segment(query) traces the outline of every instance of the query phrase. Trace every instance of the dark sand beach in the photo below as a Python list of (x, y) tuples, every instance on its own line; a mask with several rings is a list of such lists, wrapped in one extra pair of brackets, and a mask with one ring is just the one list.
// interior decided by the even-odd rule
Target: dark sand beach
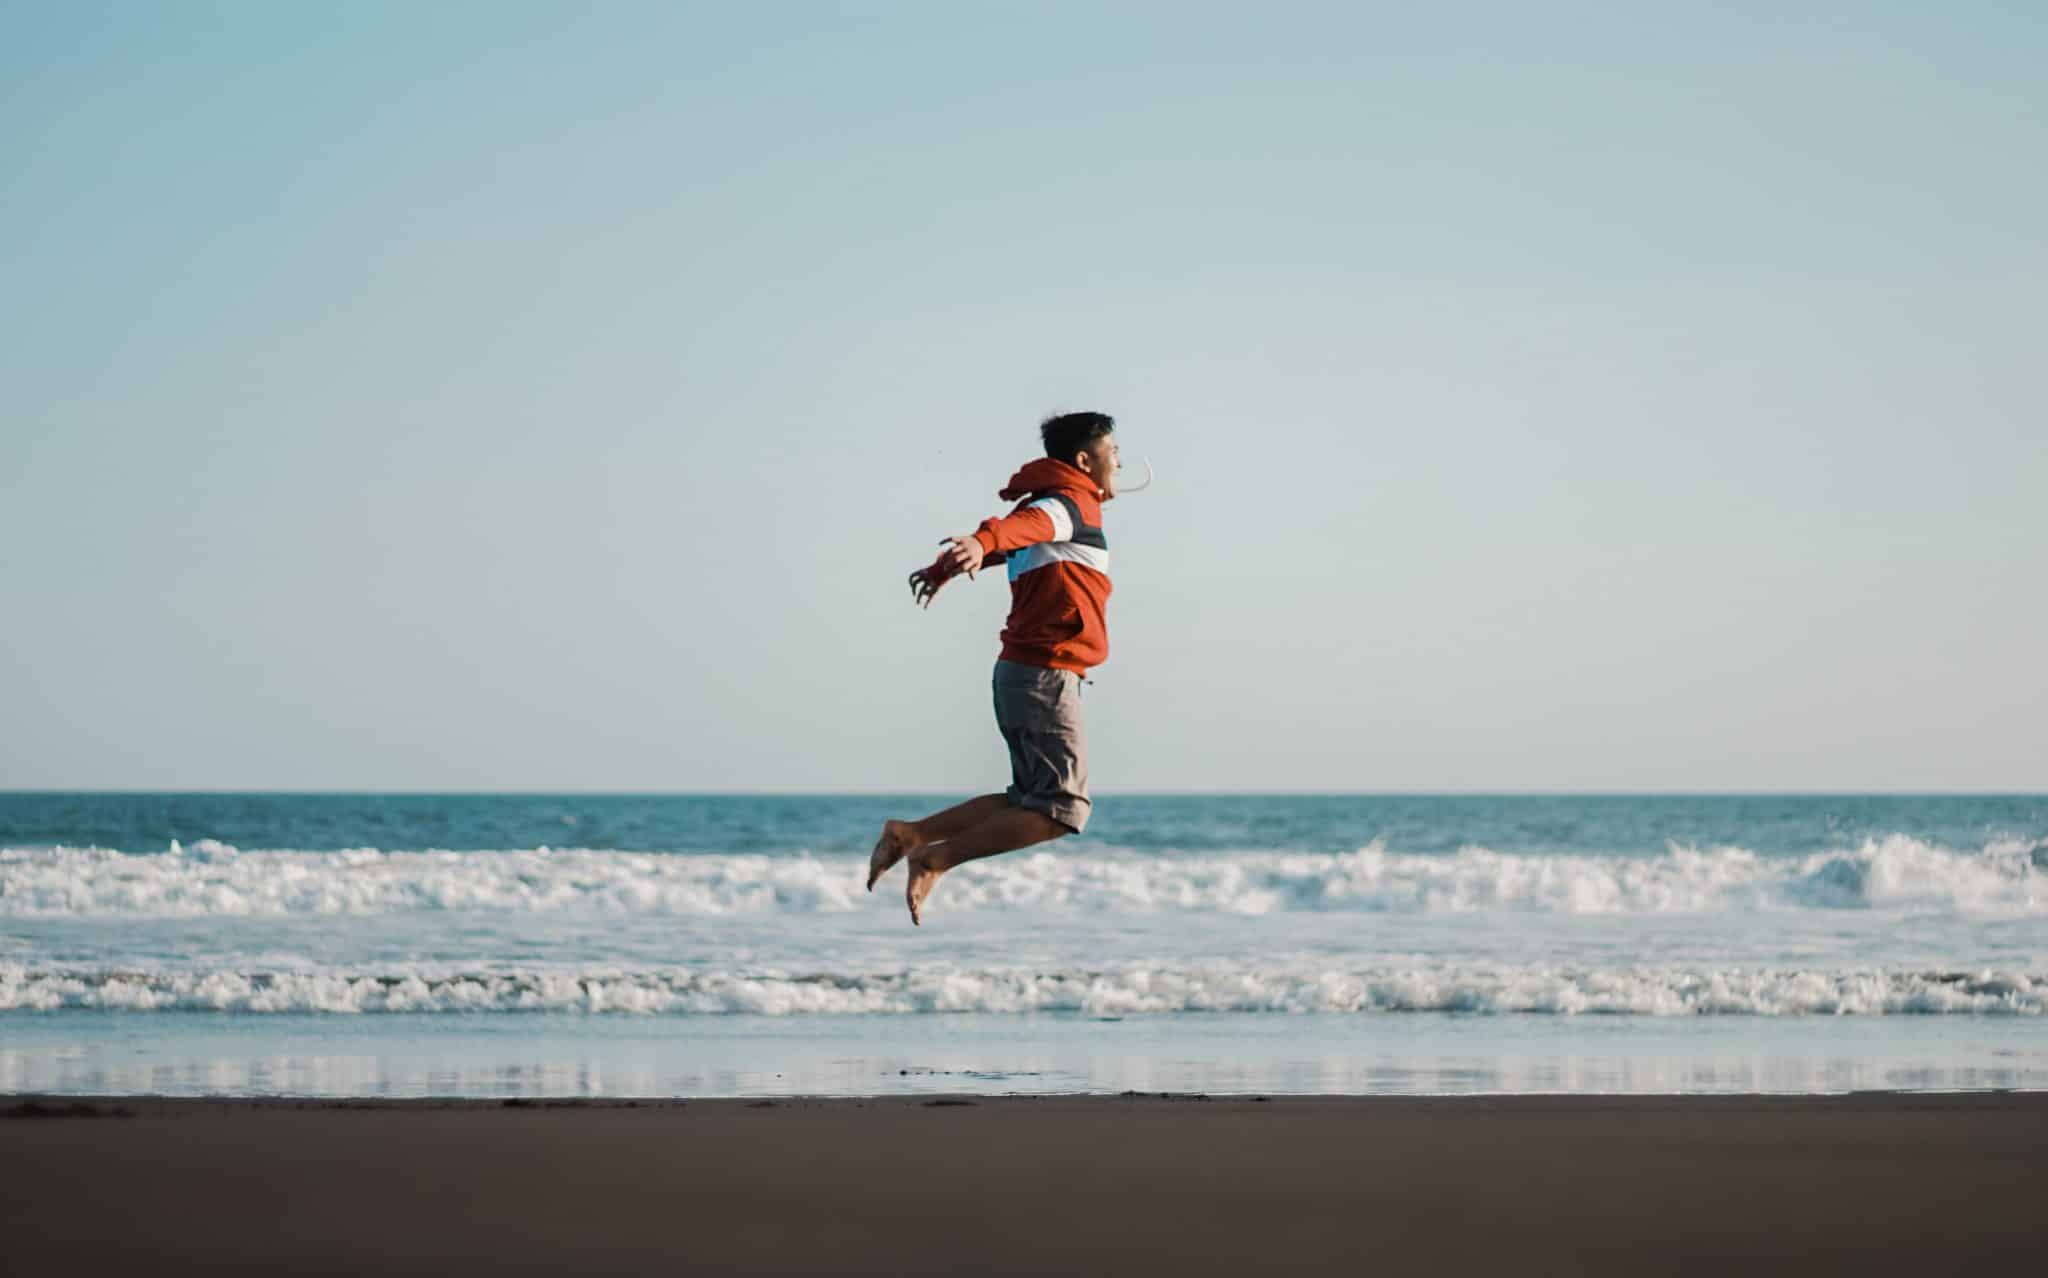
[(0, 1271), (25, 1274), (115, 1263), (157, 1272), (627, 1273), (1515, 1273), (2014, 1273), (2034, 1269), (2048, 1240), (2048, 1094), (1866, 1095), (1839, 1097), (1277, 1098), (1107, 1097), (559, 1102), (347, 1102), (8, 1097), (0, 1100)]

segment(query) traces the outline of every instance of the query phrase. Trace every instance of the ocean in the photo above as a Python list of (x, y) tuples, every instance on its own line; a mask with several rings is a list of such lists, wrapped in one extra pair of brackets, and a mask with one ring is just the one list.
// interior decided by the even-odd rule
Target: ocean
[(1087, 835), (965, 866), (940, 884), (921, 929), (908, 924), (900, 867), (871, 895), (861, 888), (879, 822), (944, 806), (945, 797), (0, 793), (0, 1091), (339, 1096), (647, 1096), (1167, 1090), (1221, 1093), (1804, 1092), (2048, 1088), (2048, 796), (1101, 796)]

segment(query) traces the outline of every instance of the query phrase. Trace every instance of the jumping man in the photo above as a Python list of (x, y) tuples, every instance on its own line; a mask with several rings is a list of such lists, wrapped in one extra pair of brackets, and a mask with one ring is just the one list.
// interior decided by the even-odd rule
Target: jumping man
[(870, 859), (868, 889), (899, 860), (909, 860), (906, 898), (914, 924), (940, 876), (959, 864), (1081, 832), (1090, 813), (1080, 692), (1084, 675), (1107, 657), (1105, 606), (1111, 591), (1100, 504), (1115, 498), (1119, 456), (1110, 415), (1083, 411), (1051, 417), (1040, 426), (1046, 456), (1025, 463), (998, 495), (1018, 504), (1007, 517), (986, 519), (972, 534), (947, 538), (936, 561), (908, 576), (915, 603), (926, 607), (949, 580), (1001, 562), (1006, 565), (1013, 599), (992, 679), (995, 719), (1009, 750), (1013, 780), (1005, 792), (980, 796), (916, 821), (887, 820)]

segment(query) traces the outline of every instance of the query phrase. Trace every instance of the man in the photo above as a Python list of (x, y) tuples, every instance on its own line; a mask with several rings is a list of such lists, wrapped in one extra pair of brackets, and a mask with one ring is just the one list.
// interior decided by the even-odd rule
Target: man
[(914, 602), (925, 608), (952, 578), (1004, 562), (1013, 598), (992, 680), (996, 719), (1009, 751), (1013, 781), (1005, 792), (977, 797), (914, 822), (887, 820), (871, 856), (867, 889), (900, 859), (908, 862), (906, 898), (914, 925), (940, 876), (960, 864), (1081, 832), (1090, 812), (1079, 687), (1088, 671), (1107, 657), (1105, 607), (1111, 591), (1107, 545), (1101, 528), (1101, 503), (1114, 499), (1119, 458), (1110, 415), (1083, 411), (1051, 417), (1040, 425), (1045, 456), (1023, 465), (998, 495), (1018, 504), (1009, 516), (984, 520), (974, 533), (945, 539), (937, 560), (909, 575)]

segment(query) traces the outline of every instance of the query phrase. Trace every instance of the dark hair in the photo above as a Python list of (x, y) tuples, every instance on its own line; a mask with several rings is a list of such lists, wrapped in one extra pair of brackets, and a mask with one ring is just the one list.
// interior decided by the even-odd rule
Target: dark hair
[(1106, 414), (1095, 412), (1074, 412), (1057, 415), (1044, 420), (1040, 427), (1046, 456), (1071, 463), (1077, 453), (1097, 439), (1110, 434), (1114, 428), (1114, 419)]

